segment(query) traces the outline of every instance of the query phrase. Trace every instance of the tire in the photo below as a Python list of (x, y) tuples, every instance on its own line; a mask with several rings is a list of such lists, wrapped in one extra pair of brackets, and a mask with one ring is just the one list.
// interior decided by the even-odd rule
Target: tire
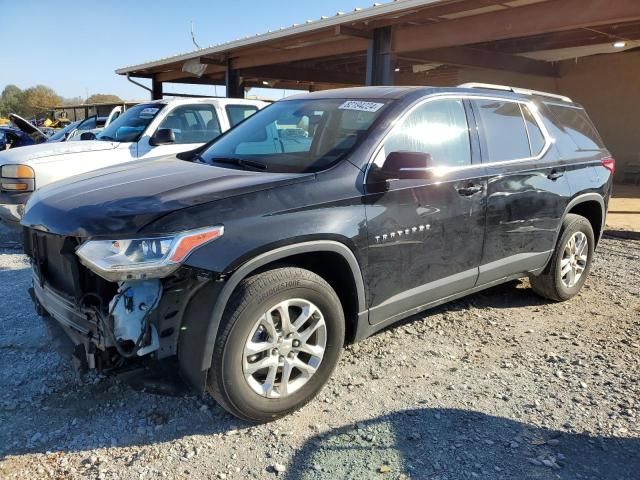
[[(242, 281), (231, 296), (220, 325), (207, 381), (208, 391), (218, 403), (235, 416), (253, 422), (268, 422), (283, 416), (300, 408), (313, 399), (330, 377), (339, 359), (344, 342), (345, 324), (343, 310), (337, 294), (323, 278), (307, 270), (293, 267), (283, 267), (257, 274)], [(246, 350), (250, 338), (256, 346), (276, 343), (264, 351), (248, 356)], [(317, 351), (321, 344), (325, 345), (321, 360), (302, 351), (306, 346)], [(292, 327), (288, 336), (284, 330), (281, 312), (288, 311)], [(312, 326), (317, 326), (307, 343), (294, 349), (296, 338), (303, 339), (305, 333), (313, 330)], [(287, 383), (288, 392), (282, 384), (286, 360), (292, 381)], [(247, 370), (261, 362), (270, 362), (269, 366), (252, 374)], [(314, 373), (297, 368), (301, 361), (317, 367)], [(295, 319), (303, 321), (303, 316), (310, 318), (300, 328), (300, 332), (294, 329)], [(276, 359), (278, 364), (275, 380), (270, 376)], [(315, 312), (311, 317), (307, 312)], [(279, 310), (270, 310), (278, 306)]]
[[(595, 245), (595, 239), (593, 229), (589, 221), (580, 215), (568, 214), (563, 222), (558, 241), (552, 256), (544, 271), (540, 275), (529, 277), (534, 292), (541, 296), (554, 301), (565, 301), (576, 295), (581, 289), (591, 268)], [(587, 244), (584, 250), (587, 256), (586, 262), (579, 262), (583, 269), (578, 279), (572, 284), (569, 277), (563, 275), (563, 258), (567, 255), (570, 239), (574, 239), (585, 237)]]

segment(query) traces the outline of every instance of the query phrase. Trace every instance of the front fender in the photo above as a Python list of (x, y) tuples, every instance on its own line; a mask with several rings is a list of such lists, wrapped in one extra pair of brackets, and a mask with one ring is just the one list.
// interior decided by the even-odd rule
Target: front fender
[[(180, 361), (183, 372), (193, 386), (202, 391), (206, 377), (206, 372), (210, 367), (217, 334), (226, 306), (233, 292), (240, 282), (252, 273), (267, 264), (296, 255), (314, 252), (330, 252), (338, 254), (346, 261), (352, 272), (356, 289), (358, 309), (361, 313), (366, 311), (364, 279), (359, 264), (354, 254), (345, 244), (331, 240), (315, 240), (281, 247), (262, 253), (244, 262), (223, 282), (211, 282), (195, 296), (182, 324), (187, 327), (180, 343), (182, 353)], [(206, 323), (200, 320), (208, 314)]]

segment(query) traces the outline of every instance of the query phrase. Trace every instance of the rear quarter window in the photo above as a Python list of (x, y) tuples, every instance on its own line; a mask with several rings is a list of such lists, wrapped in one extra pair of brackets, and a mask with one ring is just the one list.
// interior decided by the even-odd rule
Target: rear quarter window
[(236, 125), (253, 114), (258, 111), (257, 106), (251, 105), (228, 105), (225, 107), (229, 120), (230, 126), (232, 127)]
[(550, 113), (550, 120), (558, 130), (570, 137), (579, 150), (600, 150), (604, 148), (604, 144), (595, 127), (587, 115), (584, 109), (574, 106), (545, 103)]

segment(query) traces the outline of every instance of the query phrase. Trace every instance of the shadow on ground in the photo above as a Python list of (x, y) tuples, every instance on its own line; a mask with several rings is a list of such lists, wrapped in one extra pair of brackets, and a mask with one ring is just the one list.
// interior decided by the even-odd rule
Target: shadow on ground
[(608, 438), (551, 430), (474, 411), (449, 409), (414, 409), (395, 413), (322, 434), (308, 440), (293, 458), (287, 480), (326, 479), (347, 478), (352, 479), (401, 478), (442, 480), (473, 479), (585, 479), (610, 480), (637, 479), (640, 471), (640, 439)]

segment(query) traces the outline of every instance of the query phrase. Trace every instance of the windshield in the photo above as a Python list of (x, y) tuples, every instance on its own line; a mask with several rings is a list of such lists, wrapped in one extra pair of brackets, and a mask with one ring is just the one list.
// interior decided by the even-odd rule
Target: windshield
[(63, 140), (66, 134), (77, 127), (81, 121), (76, 121), (69, 124), (65, 127), (64, 128), (57, 131), (51, 136), (48, 139), (48, 141), (53, 141), (53, 142), (61, 140)]
[(133, 142), (137, 141), (146, 129), (149, 124), (155, 117), (159, 111), (163, 109), (165, 105), (160, 103), (153, 103), (151, 104), (141, 104), (130, 108), (116, 119), (105, 129), (95, 137), (99, 140), (125, 142)]
[(320, 99), (316, 100), (295, 100), (278, 102), (256, 113), (211, 144), (200, 156), (200, 160), (208, 163), (235, 168), (256, 168), (272, 172), (304, 173), (321, 171), (333, 165), (354, 147), (367, 133), (372, 124), (388, 104), (386, 100), (373, 100), (369, 101), (340, 99)]

